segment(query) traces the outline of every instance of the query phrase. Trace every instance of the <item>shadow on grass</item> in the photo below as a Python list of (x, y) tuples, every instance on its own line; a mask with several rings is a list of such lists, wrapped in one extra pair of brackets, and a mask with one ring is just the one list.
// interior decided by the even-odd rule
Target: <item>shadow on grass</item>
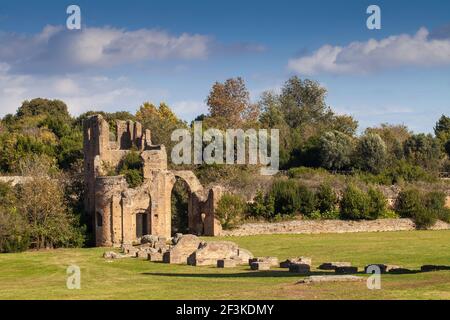
[(147, 275), (155, 276), (174, 277), (181, 277), (206, 278), (256, 278), (260, 277), (265, 278), (293, 277), (303, 277), (315, 275), (335, 275), (335, 272), (327, 272), (313, 271), (307, 274), (291, 273), (287, 271), (277, 270), (270, 270), (266, 271), (253, 271), (234, 273), (170, 273), (164, 272), (160, 273), (156, 272), (147, 272), (142, 274)]
[[(254, 271), (247, 271), (249, 272), (227, 273), (179, 273), (157, 272), (145, 272), (141, 274), (145, 275), (156, 276), (170, 277), (203, 278), (269, 278), (292, 277), (321, 276), (340, 275), (347, 275), (345, 274), (338, 274), (332, 271), (312, 271), (307, 274), (293, 273), (288, 271), (280, 270)], [(397, 272), (385, 273), (391, 275), (414, 274), (421, 273), (420, 270), (403, 270)], [(370, 275), (360, 270), (360, 272), (353, 274), (362, 276), (365, 275), (369, 276)]]

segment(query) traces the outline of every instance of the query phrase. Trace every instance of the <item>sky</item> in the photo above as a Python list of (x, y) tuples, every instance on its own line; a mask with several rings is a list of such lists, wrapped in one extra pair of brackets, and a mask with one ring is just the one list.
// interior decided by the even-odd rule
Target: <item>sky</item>
[[(245, 80), (253, 101), (257, 102), (262, 92), (269, 90), (278, 92), (288, 78), (295, 75), (316, 80), (328, 89), (327, 104), (339, 114), (351, 114), (360, 123), (360, 130), (383, 123), (404, 124), (416, 132), (432, 132), (437, 119), (443, 114), (450, 115), (450, 0), (413, 1), (317, 0), (313, 1), (213, 0), (156, 1), (132, 0), (46, 1), (0, 0), (0, 116), (15, 112), (24, 100), (40, 97), (64, 100), (73, 116), (89, 110), (117, 111), (126, 110), (134, 113), (143, 102), (167, 102), (182, 119), (189, 121), (208, 110), (205, 101), (214, 82), (240, 76)], [(81, 8), (81, 30), (68, 30), (66, 8), (73, 3)], [(369, 30), (366, 25), (368, 5), (377, 4), (381, 10), (381, 30)]]

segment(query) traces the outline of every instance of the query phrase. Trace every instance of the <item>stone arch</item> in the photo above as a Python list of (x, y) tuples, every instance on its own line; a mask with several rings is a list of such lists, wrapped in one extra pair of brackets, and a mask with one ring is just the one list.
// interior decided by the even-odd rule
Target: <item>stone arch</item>
[(169, 197), (172, 197), (172, 191), (175, 184), (178, 178), (186, 184), (189, 190), (188, 201), (188, 226), (189, 232), (198, 235), (202, 235), (204, 230), (202, 218), (202, 213), (198, 205), (198, 199), (203, 197), (204, 188), (198, 179), (192, 171), (182, 170), (178, 171), (171, 171), (174, 179), (171, 179), (170, 192)]

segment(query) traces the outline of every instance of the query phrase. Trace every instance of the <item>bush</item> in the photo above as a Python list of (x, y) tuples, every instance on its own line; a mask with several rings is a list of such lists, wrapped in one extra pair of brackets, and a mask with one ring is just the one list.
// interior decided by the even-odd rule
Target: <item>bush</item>
[(384, 215), (384, 213), (387, 209), (387, 200), (383, 193), (378, 189), (370, 188), (368, 191), (368, 195), (370, 203), (369, 204), (369, 208), (368, 217), (371, 219), (377, 219)]
[(397, 213), (403, 218), (413, 218), (416, 212), (424, 206), (422, 201), (422, 197), (420, 193), (417, 189), (409, 189), (400, 192), (397, 198), (395, 206)]
[(274, 200), (274, 208), (275, 214), (287, 215), (299, 213), (300, 203), (299, 199), (297, 195), (297, 187), (298, 183), (292, 180), (278, 180), (273, 183), (271, 188), (270, 193)]
[(427, 229), (435, 224), (437, 219), (437, 212), (426, 207), (422, 206), (415, 211), (413, 216), (415, 224), (416, 224), (416, 228), (421, 229)]
[(328, 184), (321, 184), (318, 189), (316, 194), (317, 202), (317, 208), (322, 214), (326, 212), (333, 211), (336, 207), (338, 201), (337, 196), (332, 187)]
[(134, 150), (125, 155), (121, 162), (119, 166), (119, 174), (124, 175), (130, 188), (135, 188), (142, 185), (144, 179), (143, 176), (143, 163), (141, 158), (139, 154)]
[(224, 194), (218, 203), (216, 211), (216, 215), (224, 229), (231, 229), (235, 228), (239, 225), (242, 220), (247, 206), (245, 200), (238, 195), (228, 194)]
[(0, 208), (0, 253), (6, 253), (19, 252), (27, 250), (30, 244), (30, 240), (29, 231), (25, 219), (21, 216), (12, 210), (8, 212), (8, 211)]
[(314, 193), (305, 186), (303, 185), (299, 185), (297, 191), (300, 203), (299, 204), (299, 210), (301, 214), (308, 216), (310, 216), (313, 211), (315, 210), (316, 206), (316, 197)]
[(330, 175), (328, 171), (322, 168), (318, 168), (300, 167), (295, 167), (297, 168), (292, 168), (288, 170), (287, 175), (291, 178), (298, 178), (311, 179), (319, 175), (325, 176)]
[(370, 205), (369, 207), (370, 199), (365, 193), (355, 186), (348, 185), (344, 192), (340, 203), (341, 217), (345, 219), (355, 220), (367, 218), (369, 215)]
[(268, 196), (273, 197), (273, 206), (275, 214), (287, 215), (302, 214), (308, 216), (315, 210), (316, 202), (315, 194), (305, 186), (293, 180), (278, 180), (274, 182)]
[(379, 219), (398, 219), (399, 217), (399, 216), (394, 210), (388, 209), (387, 208), (379, 217)]
[(436, 191), (432, 191), (427, 194), (425, 198), (425, 205), (429, 210), (433, 210), (436, 214), (436, 218), (446, 222), (450, 222), (450, 209), (445, 207), (446, 199), (446, 194), (443, 192)]
[(265, 219), (269, 219), (273, 217), (275, 213), (274, 205), (275, 201), (272, 194), (263, 195), (265, 194), (260, 190), (258, 190), (253, 202), (248, 205), (248, 213), (252, 216), (258, 218), (260, 217)]
[(430, 192), (423, 196), (418, 189), (410, 189), (400, 192), (400, 193), (397, 199), (396, 208), (401, 217), (408, 217), (413, 219), (418, 229), (426, 229), (434, 225), (438, 218), (444, 219), (448, 219), (448, 210), (445, 206), (445, 194), (438, 192)]

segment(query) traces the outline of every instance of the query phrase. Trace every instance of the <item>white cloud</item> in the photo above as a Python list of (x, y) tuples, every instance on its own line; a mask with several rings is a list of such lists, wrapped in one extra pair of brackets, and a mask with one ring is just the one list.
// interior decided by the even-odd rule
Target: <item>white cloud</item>
[(109, 27), (97, 28), (84, 28), (79, 31), (70, 31), (60, 26), (46, 26), (41, 32), (35, 35), (23, 35), (12, 33), (0, 33), (0, 62), (8, 63), (13, 71), (24, 73), (38, 72), (47, 73), (63, 70), (65, 72), (94, 67), (108, 67), (150, 60), (175, 59), (201, 59), (208, 57), (211, 38), (203, 35), (184, 33), (180, 35), (172, 35), (165, 31), (153, 29), (142, 29), (131, 31)]
[(208, 111), (206, 104), (204, 102), (194, 101), (179, 101), (174, 103), (173, 104), (173, 111), (181, 118), (185, 120), (192, 120), (197, 116), (201, 114), (206, 114)]
[(112, 111), (118, 108), (134, 112), (143, 101), (164, 97), (165, 93), (157, 89), (140, 90), (135, 88), (126, 78), (121, 77), (115, 78), (84, 75), (79, 74), (60, 76), (32, 75), (20, 75), (9, 73), (8, 65), (0, 64), (0, 117), (8, 113), (14, 113), (24, 100), (29, 100), (38, 97), (53, 99), (60, 99), (67, 103), (69, 110), (72, 114), (76, 115), (89, 110), (97, 110)]
[(367, 73), (380, 70), (406, 66), (416, 66), (420, 67), (450, 65), (450, 39), (438, 39), (430, 37), (427, 29), (422, 28), (413, 36), (405, 34), (393, 36), (379, 40), (371, 39), (365, 42), (353, 42), (346, 46), (338, 46), (324, 45), (310, 55), (289, 60), (288, 67), (291, 70), (300, 74), (311, 75), (323, 73), (338, 74), (356, 74)]

